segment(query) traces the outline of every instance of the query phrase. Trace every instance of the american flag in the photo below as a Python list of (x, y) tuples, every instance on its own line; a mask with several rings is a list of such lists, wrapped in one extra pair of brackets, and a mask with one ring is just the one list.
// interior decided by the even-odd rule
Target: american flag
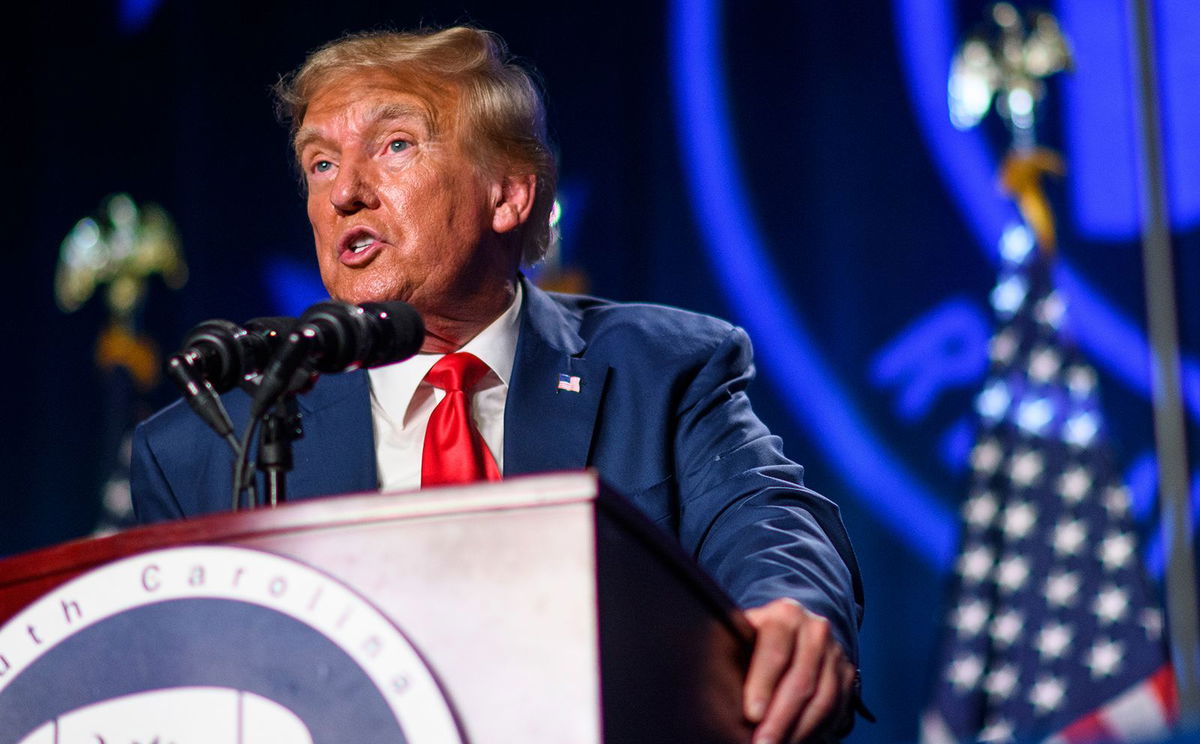
[(570, 376), (566, 374), (559, 374), (557, 390), (563, 390), (571, 392), (579, 393), (581, 378), (577, 376)]
[(990, 343), (990, 371), (976, 403), (981, 422), (971, 458), (971, 487), (962, 510), (962, 540), (933, 702), (921, 721), (923, 744), (972, 741), (1027, 741), (1084, 742), (1141, 740), (1166, 737), (1175, 715), (1175, 691), (1163, 633), (1163, 616), (1140, 560), (1127, 489), (1115, 480), (1104, 438), (1095, 371), (1070, 344), (1065, 302), (1052, 285), (1049, 259), (1036, 249), (1025, 227), (1013, 227), (1002, 240), (1003, 269), (991, 299), (1000, 323)]

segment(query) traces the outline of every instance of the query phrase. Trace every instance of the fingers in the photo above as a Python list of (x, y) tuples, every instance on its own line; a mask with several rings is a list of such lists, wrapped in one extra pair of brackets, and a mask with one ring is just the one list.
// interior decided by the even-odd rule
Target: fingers
[(831, 654), (825, 656), (818, 684), (815, 693), (801, 712), (792, 732), (790, 741), (799, 742), (821, 730), (836, 731), (848, 712), (854, 683), (854, 667), (846, 660)]
[(749, 722), (758, 723), (763, 719), (779, 681), (792, 662), (797, 634), (798, 621), (789, 618), (789, 613), (771, 604), (748, 610), (746, 616), (758, 631), (743, 691), (744, 713)]
[(755, 744), (774, 744), (787, 741), (798, 741), (825, 727), (832, 727), (845, 715), (851, 699), (854, 681), (854, 669), (845, 656), (840, 644), (833, 636), (827, 620), (806, 610), (795, 601), (778, 600), (767, 605), (747, 611), (747, 616), (758, 632), (744, 690), (745, 712), (750, 721), (758, 723), (753, 740)]

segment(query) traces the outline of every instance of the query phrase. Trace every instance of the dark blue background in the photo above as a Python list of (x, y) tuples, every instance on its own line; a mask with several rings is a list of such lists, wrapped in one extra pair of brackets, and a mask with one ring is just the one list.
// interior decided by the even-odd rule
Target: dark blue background
[[(165, 207), (177, 219), (192, 280), (176, 294), (153, 282), (143, 323), (167, 350), (194, 324), (208, 317), (239, 319), (284, 312), (274, 277), (279, 266), (310, 267), (311, 239), (284, 132), (274, 119), (268, 88), (310, 49), (344, 31), (469, 21), (495, 30), (540, 71), (547, 85), (552, 135), (560, 147), (566, 262), (585, 271), (592, 292), (617, 299), (665, 302), (751, 324), (707, 250), (688, 181), (690, 160), (674, 88), (670, 3), (437, 2), (239, 3), (166, 1), (140, 18), (116, 3), (42, 4), (10, 19), (3, 139), (7, 159), (10, 311), (4, 414), (9, 429), (0, 456), (7, 487), (0, 503), (0, 555), (88, 534), (98, 515), (97, 485), (112, 467), (103, 433), (110, 420), (92, 348), (106, 315), (98, 300), (67, 316), (54, 307), (52, 285), (59, 244), (74, 223), (116, 190)], [(944, 89), (945, 79), (912, 81), (898, 31), (905, 2), (849, 0), (842, 2), (739, 2), (716, 8), (726, 67), (716, 71), (729, 94), (732, 154), (789, 306), (811, 331), (816, 349), (880, 443), (880, 452), (903, 462), (925, 490), (930, 507), (950, 515), (962, 492), (961, 449), (943, 456), (945, 433), (968, 413), (981, 376), (940, 387), (920, 414), (901, 415), (897, 388), (881, 384), (872, 371), (882, 351), (949, 300), (985, 321), (994, 271), (957, 186), (948, 185), (914, 99), (914, 85)], [(882, 517), (877, 496), (828, 454), (826, 432), (801, 422), (790, 399), (807, 393), (810, 380), (766, 368), (752, 392), (759, 413), (808, 471), (809, 484), (839, 501), (862, 563), (868, 598), (862, 658), (867, 697), (882, 721), (858, 727), (854, 742), (912, 741), (929, 684), (945, 571), (913, 538), (924, 526)], [(1110, 303), (1141, 327), (1143, 297), (1137, 241), (1086, 235), (1067, 217), (1078, 195), (1058, 185), (1051, 192), (1063, 218), (1064, 254)], [(1125, 464), (1149, 450), (1151, 411), (1143, 394), (1098, 361), (1112, 434)], [(1186, 347), (1194, 358), (1200, 343), (1200, 313), (1194, 290), (1200, 275), (1200, 236), (1192, 226), (1175, 230)], [(942, 2), (959, 34), (981, 17), (983, 2)], [(1043, 132), (1048, 143), (1067, 148), (1059, 104), (1052, 103)], [(1152, 522), (1152, 483), (1139, 513), (1148, 530)], [(1112, 159), (1128, 158), (1127, 143), (1112, 141)], [(1003, 146), (1002, 132), (989, 128), (996, 155)], [(150, 402), (167, 402), (172, 392), (162, 387)]]

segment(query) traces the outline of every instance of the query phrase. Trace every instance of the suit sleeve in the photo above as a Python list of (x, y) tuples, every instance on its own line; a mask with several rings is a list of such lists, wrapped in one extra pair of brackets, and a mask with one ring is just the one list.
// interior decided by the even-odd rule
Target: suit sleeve
[(698, 369), (681, 399), (675, 442), (675, 456), (680, 487), (680, 542), (743, 608), (754, 607), (787, 596), (826, 618), (851, 659), (857, 662), (857, 631), (864, 603), (858, 567), (836, 504), (803, 486), (803, 468), (783, 456), (780, 438), (771, 435), (752, 409), (745, 390), (754, 374), (750, 341), (742, 329), (732, 328)]

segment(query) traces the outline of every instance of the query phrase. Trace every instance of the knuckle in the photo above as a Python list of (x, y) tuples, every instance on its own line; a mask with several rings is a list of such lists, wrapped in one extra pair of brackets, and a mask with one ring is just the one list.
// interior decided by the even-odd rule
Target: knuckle
[(833, 639), (832, 628), (830, 622), (822, 616), (810, 614), (805, 630), (816, 643), (827, 644)]
[(817, 689), (817, 681), (815, 675), (805, 672), (792, 675), (789, 681), (789, 687), (792, 694), (801, 704), (806, 704), (812, 699)]
[(762, 649), (762, 658), (764, 662), (773, 668), (778, 668), (784, 666), (790, 659), (791, 655), (789, 650), (779, 645), (770, 645)]

